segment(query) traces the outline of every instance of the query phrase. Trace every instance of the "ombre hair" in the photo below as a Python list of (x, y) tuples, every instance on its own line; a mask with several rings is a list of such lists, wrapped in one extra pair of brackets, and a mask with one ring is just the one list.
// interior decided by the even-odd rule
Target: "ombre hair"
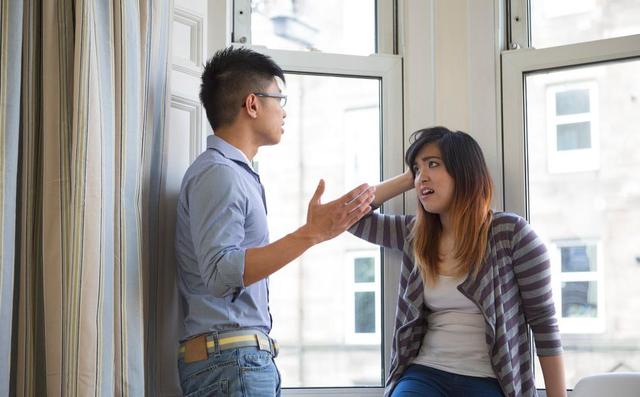
[[(412, 171), (415, 180), (414, 164), (417, 154), (425, 145), (436, 144), (441, 152), (443, 162), (448, 173), (454, 179), (454, 190), (452, 200), (448, 210), (452, 222), (454, 242), (453, 253), (460, 264), (455, 273), (459, 278), (471, 273), (476, 275), (484, 259), (487, 247), (488, 235), (492, 217), (490, 206), (493, 190), (493, 184), (480, 145), (469, 135), (460, 131), (452, 131), (444, 127), (433, 127), (415, 131), (410, 138), (410, 145), (405, 156), (405, 161)], [(439, 245), (442, 232), (442, 227), (439, 215), (427, 212), (422, 205), (418, 202), (417, 215), (411, 233), (415, 263), (419, 268), (423, 281), (432, 286), (438, 278), (438, 266), (441, 260), (439, 253)]]

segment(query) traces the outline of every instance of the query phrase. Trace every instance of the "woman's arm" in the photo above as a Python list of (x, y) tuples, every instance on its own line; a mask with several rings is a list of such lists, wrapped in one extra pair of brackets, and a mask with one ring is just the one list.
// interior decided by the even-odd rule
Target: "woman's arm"
[[(402, 215), (390, 215), (374, 212), (365, 216), (353, 226), (348, 231), (357, 237), (386, 248), (397, 249), (402, 250), (407, 236), (409, 232), (409, 225), (413, 217)], [(374, 198), (370, 205), (374, 208), (377, 208), (386, 201), (396, 196), (409, 190), (413, 187), (413, 174), (409, 171), (386, 180), (375, 186)]]
[(371, 205), (376, 208), (386, 201), (398, 195), (410, 190), (414, 187), (413, 175), (410, 169), (401, 174), (386, 180), (376, 186), (375, 197)]
[(566, 397), (566, 392), (565, 375), (563, 359), (562, 355), (556, 355), (552, 356), (539, 356), (539, 359), (545, 383), (547, 397)]

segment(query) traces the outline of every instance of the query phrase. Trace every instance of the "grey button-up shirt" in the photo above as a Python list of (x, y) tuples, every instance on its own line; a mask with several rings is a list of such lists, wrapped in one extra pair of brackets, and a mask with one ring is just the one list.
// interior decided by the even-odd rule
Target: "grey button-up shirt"
[(186, 304), (183, 340), (205, 332), (231, 330), (241, 328), (255, 328), (267, 333), (271, 330), (271, 317), (268, 305), (268, 279), (261, 280), (247, 287), (243, 283), (246, 249), (265, 245), (269, 242), (264, 191), (259, 179), (242, 152), (219, 137), (209, 136), (207, 140), (207, 150), (199, 156), (187, 170), (183, 180), (177, 206), (176, 240), (177, 282), (179, 291)]

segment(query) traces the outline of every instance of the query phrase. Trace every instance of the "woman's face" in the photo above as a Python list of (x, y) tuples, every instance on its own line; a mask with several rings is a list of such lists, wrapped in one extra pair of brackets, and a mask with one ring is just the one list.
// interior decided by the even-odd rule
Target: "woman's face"
[(443, 215), (448, 211), (453, 199), (454, 189), (454, 180), (448, 172), (444, 164), (440, 150), (435, 142), (423, 146), (416, 155), (414, 164), (412, 165), (415, 175), (414, 184), (418, 198), (425, 211), (436, 214)]

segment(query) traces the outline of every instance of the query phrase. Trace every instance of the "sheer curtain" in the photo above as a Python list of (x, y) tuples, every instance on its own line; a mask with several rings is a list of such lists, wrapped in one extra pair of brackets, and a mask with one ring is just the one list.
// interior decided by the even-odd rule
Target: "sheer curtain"
[(169, 35), (172, 1), (146, 0), (56, 0), (12, 0), (2, 2), (1, 19), (0, 154), (0, 223), (2, 235), (0, 246), (0, 347), (0, 395), (71, 396), (100, 395), (156, 395), (160, 321), (157, 304), (166, 271), (157, 267), (161, 235), (158, 228), (162, 198), (160, 194), (163, 140), (167, 112)]

